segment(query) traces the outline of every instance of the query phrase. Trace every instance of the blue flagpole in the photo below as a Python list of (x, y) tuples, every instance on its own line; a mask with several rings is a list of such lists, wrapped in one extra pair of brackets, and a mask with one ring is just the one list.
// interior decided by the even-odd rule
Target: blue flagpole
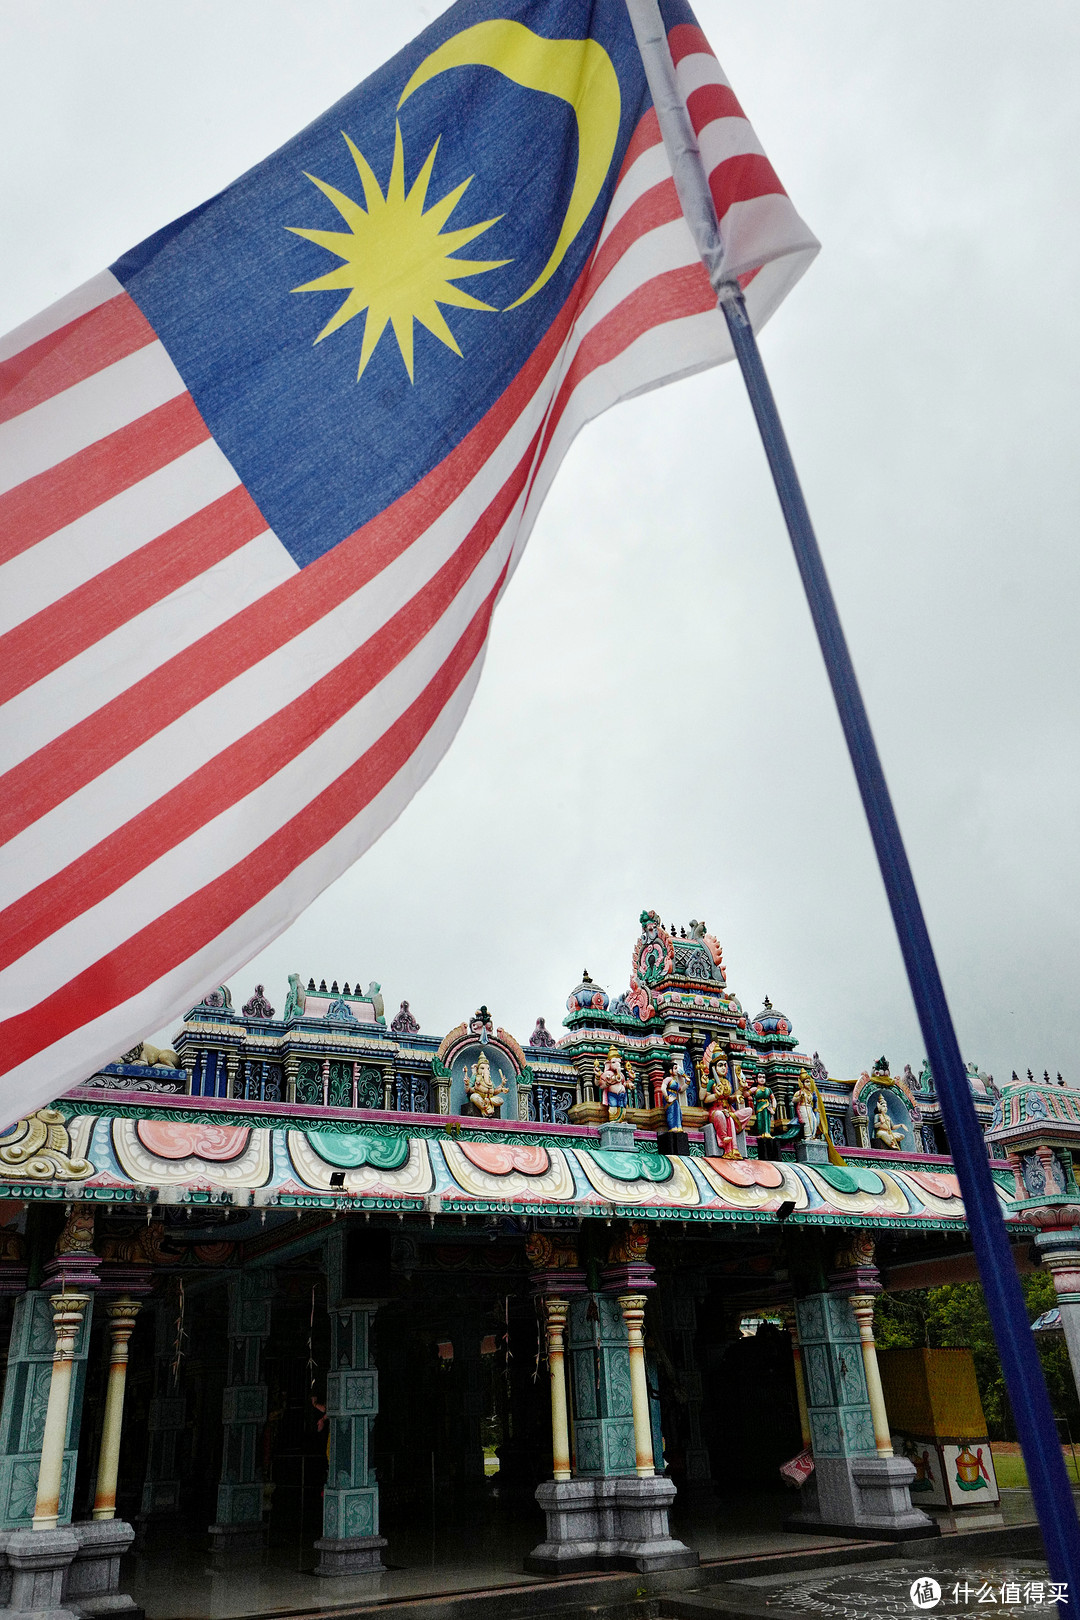
[(985, 1296), (1053, 1580), (1068, 1582), (1071, 1603), (1080, 1599), (1080, 1529), (1035, 1340), (1031, 1330), (982, 1133), (920, 902), (827, 574), (745, 304), (736, 285), (722, 290), (720, 299), (774, 481), (815, 626), (869, 825), (937, 1090)]
[(725, 269), (723, 246), (708, 181), (686, 105), (678, 85), (657, 0), (626, 0), (682, 208), (725, 317), (762, 439), (819, 640), (871, 832), (937, 1090), (987, 1304), (1053, 1580), (1067, 1583), (1070, 1604), (1080, 1602), (1080, 1529), (1042, 1370), (1011, 1253), (1002, 1210), (989, 1167), (986, 1149), (919, 899), (826, 571), (741, 291)]

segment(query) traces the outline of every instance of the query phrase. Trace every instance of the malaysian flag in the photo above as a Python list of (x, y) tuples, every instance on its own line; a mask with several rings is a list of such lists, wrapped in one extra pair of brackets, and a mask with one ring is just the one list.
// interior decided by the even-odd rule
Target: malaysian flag
[[(479, 677), (489, 622), (564, 453), (581, 426), (616, 401), (731, 357), (727, 330), (680, 208), (623, 0), (461, 0), (406, 49), (264, 163), (0, 342), (0, 655), (3, 842), (0, 1016), (5, 1122), (39, 1106), (178, 1014), (270, 942), (394, 820), (449, 746)], [(688, 6), (663, 0), (668, 43), (705, 162), (726, 251), (759, 328), (803, 271), (818, 245), (789, 202)]]

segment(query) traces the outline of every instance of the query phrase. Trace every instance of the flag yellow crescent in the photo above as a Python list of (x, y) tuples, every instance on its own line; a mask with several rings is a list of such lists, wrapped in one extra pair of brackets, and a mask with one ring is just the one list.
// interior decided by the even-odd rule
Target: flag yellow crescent
[(418, 88), (453, 67), (488, 66), (524, 88), (556, 96), (573, 107), (578, 132), (578, 158), (574, 185), (558, 239), (539, 277), (507, 308), (512, 309), (536, 295), (552, 277), (585, 222), (605, 182), (617, 140), (621, 105), (618, 78), (607, 52), (594, 39), (546, 39), (514, 20), (493, 20), (474, 25), (445, 41), (421, 63), (408, 81), (398, 103), (399, 109)]

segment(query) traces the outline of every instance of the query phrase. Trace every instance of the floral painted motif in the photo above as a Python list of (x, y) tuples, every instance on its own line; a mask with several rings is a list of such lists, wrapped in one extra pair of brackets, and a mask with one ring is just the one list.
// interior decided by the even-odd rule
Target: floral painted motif
[(959, 1198), (961, 1194), (957, 1177), (951, 1173), (908, 1170), (905, 1174), (906, 1178), (939, 1199)]
[(783, 1185), (784, 1177), (780, 1166), (773, 1161), (763, 1160), (731, 1160), (720, 1158), (711, 1158), (706, 1162), (725, 1181), (737, 1186), (757, 1186), (765, 1188), (777, 1188)]
[(331, 1175), (344, 1173), (343, 1191), (352, 1195), (398, 1196), (427, 1194), (433, 1188), (433, 1177), (429, 1151), (425, 1141), (401, 1137), (385, 1137), (367, 1134), (289, 1130), (287, 1134), (288, 1152), (300, 1184), (321, 1191), (331, 1191)]
[(122, 1174), (140, 1185), (176, 1186), (181, 1185), (204, 1188), (214, 1184), (248, 1187), (265, 1185), (270, 1179), (273, 1161), (270, 1129), (219, 1125), (201, 1121), (132, 1120), (114, 1117), (110, 1127), (113, 1151)]
[(594, 1149), (575, 1152), (577, 1162), (589, 1183), (601, 1199), (620, 1204), (647, 1207), (651, 1205), (694, 1207), (702, 1202), (701, 1194), (686, 1161), (680, 1158), (657, 1155), (612, 1153)]
[(371, 1136), (357, 1132), (324, 1132), (309, 1130), (303, 1133), (322, 1160), (337, 1168), (357, 1168), (367, 1165), (386, 1170), (399, 1170), (408, 1161), (410, 1145), (408, 1137)]
[(541, 1176), (550, 1169), (550, 1159), (547, 1149), (541, 1144), (464, 1143), (460, 1145), (460, 1152), (479, 1169), (493, 1175), (504, 1175), (516, 1170), (530, 1176)]
[[(564, 1153), (556, 1147), (546, 1148), (539, 1144), (506, 1144), (445, 1141), (440, 1146), (449, 1174), (465, 1194), (479, 1198), (526, 1199), (548, 1198), (562, 1201), (574, 1197), (574, 1182)], [(542, 1167), (540, 1154), (549, 1162)]]
[(194, 1157), (217, 1163), (236, 1159), (246, 1150), (251, 1134), (249, 1127), (208, 1124), (191, 1124), (177, 1122), (142, 1120), (137, 1122), (136, 1133), (142, 1145), (157, 1157), (168, 1160), (176, 1160)]

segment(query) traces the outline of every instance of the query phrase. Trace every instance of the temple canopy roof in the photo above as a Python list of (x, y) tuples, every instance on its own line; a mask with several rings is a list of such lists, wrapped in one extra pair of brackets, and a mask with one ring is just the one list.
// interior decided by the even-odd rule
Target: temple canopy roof
[[(665, 1220), (877, 1226), (924, 1230), (961, 1230), (965, 1218), (956, 1177), (949, 1166), (875, 1161), (872, 1154), (852, 1155), (844, 1166), (659, 1154), (654, 1133), (638, 1131), (631, 1151), (608, 1150), (597, 1129), (569, 1126), (547, 1128), (482, 1120), (448, 1131), (445, 1119), (373, 1111), (360, 1122), (345, 1109), (306, 1110), (290, 1104), (267, 1105), (256, 1113), (208, 1099), (148, 1098), (138, 1093), (103, 1095), (75, 1092), (53, 1111), (53, 1145), (47, 1166), (31, 1120), (7, 1135), (0, 1198), (76, 1197), (113, 1203), (214, 1205), (259, 1209), (352, 1208), (452, 1214), (631, 1216)], [(999, 1174), (999, 1193), (1007, 1219), (1011, 1177)]]

